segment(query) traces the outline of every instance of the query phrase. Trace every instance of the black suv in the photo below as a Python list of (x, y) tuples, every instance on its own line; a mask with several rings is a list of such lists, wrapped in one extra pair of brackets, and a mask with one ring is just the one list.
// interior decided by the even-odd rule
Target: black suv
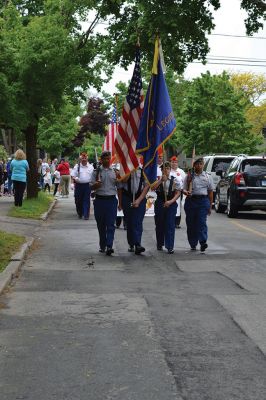
[(227, 215), (232, 218), (237, 217), (238, 211), (259, 210), (266, 210), (266, 158), (259, 156), (254, 156), (238, 155), (231, 163), (226, 172), (220, 171), (215, 172), (218, 175), (222, 177), (216, 188), (215, 209), (216, 213), (221, 213), (227, 210)]

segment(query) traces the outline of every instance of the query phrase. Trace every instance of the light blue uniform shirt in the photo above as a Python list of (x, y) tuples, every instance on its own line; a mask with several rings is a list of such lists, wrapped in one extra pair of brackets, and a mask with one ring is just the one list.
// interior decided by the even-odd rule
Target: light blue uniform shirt
[[(209, 191), (213, 191), (214, 189), (214, 185), (212, 177), (207, 173), (204, 170), (202, 173), (198, 175), (194, 173), (193, 175), (192, 182), (192, 195), (207, 195)], [(184, 182), (184, 186), (185, 190), (187, 188), (187, 184), (188, 176), (186, 176)]]
[(12, 174), (11, 179), (17, 181), (26, 182), (27, 178), (27, 171), (29, 168), (29, 166), (27, 160), (17, 160), (13, 159), (11, 163), (11, 168)]
[[(95, 190), (96, 194), (99, 195), (105, 196), (116, 195), (117, 193), (117, 180), (115, 171), (110, 167), (108, 168), (103, 168), (101, 165), (100, 170), (99, 177), (98, 177), (102, 184), (100, 188), (96, 189)], [(96, 181), (96, 177), (99, 171), (95, 170), (94, 170), (91, 177), (90, 184), (93, 185)]]

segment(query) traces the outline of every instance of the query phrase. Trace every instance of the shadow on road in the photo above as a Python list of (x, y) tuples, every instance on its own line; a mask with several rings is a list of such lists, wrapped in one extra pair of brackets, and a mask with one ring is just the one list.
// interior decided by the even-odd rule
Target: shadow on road
[(249, 212), (239, 212), (237, 218), (235, 219), (246, 220), (266, 220), (266, 212), (257, 213)]

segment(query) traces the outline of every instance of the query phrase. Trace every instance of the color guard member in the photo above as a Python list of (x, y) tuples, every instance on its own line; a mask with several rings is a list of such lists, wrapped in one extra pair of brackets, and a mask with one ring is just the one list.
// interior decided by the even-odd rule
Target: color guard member
[(139, 255), (146, 250), (141, 244), (141, 240), (143, 231), (143, 220), (145, 215), (146, 209), (146, 195), (149, 189), (149, 185), (145, 183), (143, 172), (140, 166), (138, 169), (134, 171), (122, 181), (120, 185), (119, 196), (121, 200), (122, 204), (123, 211), (126, 218), (127, 228), (127, 238), (129, 247), (127, 251), (132, 252), (135, 250), (135, 254)]
[(200, 244), (200, 249), (203, 253), (207, 248), (208, 231), (207, 224), (207, 215), (211, 215), (211, 211), (213, 199), (213, 192), (214, 186), (212, 177), (203, 170), (204, 162), (203, 158), (198, 158), (194, 163), (192, 172), (189, 172), (184, 181), (184, 186), (183, 193), (187, 196), (184, 207), (186, 214), (187, 234), (189, 243), (191, 247), (191, 250), (195, 250), (199, 241)]
[(180, 196), (182, 187), (181, 180), (179, 180), (175, 177), (170, 175), (171, 167), (170, 163), (166, 162), (162, 167), (163, 173), (155, 187), (157, 198), (155, 202), (155, 220), (156, 228), (157, 250), (163, 250), (164, 244), (169, 254), (174, 254), (175, 225), (175, 217), (178, 205), (177, 200)]
[(91, 186), (94, 191), (95, 189), (94, 212), (99, 234), (100, 244), (100, 252), (106, 252), (106, 255), (110, 256), (114, 252), (113, 248), (113, 244), (115, 229), (115, 221), (116, 219), (118, 202), (116, 197), (117, 193), (117, 179), (120, 174), (110, 167), (111, 153), (105, 150), (101, 155), (101, 165), (94, 170), (92, 175)]
[[(178, 157), (176, 156), (172, 156), (170, 160), (171, 164), (171, 175), (175, 176), (178, 180), (182, 180), (181, 181), (182, 186), (186, 175), (186, 174), (184, 170), (178, 167)], [(178, 204), (177, 211), (175, 218), (175, 228), (180, 228), (181, 218), (181, 208), (182, 192), (181, 195), (178, 199), (177, 204)]]

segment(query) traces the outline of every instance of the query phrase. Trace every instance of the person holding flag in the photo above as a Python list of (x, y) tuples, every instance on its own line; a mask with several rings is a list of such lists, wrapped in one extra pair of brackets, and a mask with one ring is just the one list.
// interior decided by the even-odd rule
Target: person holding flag
[[(173, 156), (170, 158), (171, 166), (171, 175), (175, 176), (180, 182), (181, 180), (182, 185), (185, 178), (186, 174), (183, 169), (179, 168), (178, 165), (178, 158), (177, 156)], [(181, 207), (182, 193), (181, 195), (177, 201), (177, 210), (175, 218), (175, 228), (179, 229), (180, 228), (181, 218)]]
[(146, 183), (144, 177), (140, 164), (140, 160), (136, 153), (136, 146), (140, 122), (143, 110), (143, 95), (141, 74), (140, 61), (140, 47), (138, 42), (136, 49), (135, 65), (132, 78), (129, 86), (128, 93), (125, 100), (115, 142), (116, 153), (120, 163), (120, 175), (121, 179), (120, 188), (118, 191), (119, 198), (122, 204), (123, 212), (126, 218), (127, 228), (127, 238), (130, 252), (135, 252), (138, 256), (146, 250), (141, 244), (143, 229), (143, 221), (146, 209), (146, 197), (149, 187)]
[(170, 162), (166, 162), (161, 166), (162, 171), (162, 175), (154, 187), (156, 190), (157, 198), (155, 202), (155, 220), (156, 228), (157, 250), (162, 251), (164, 244), (169, 254), (174, 254), (175, 224), (175, 217), (178, 205), (177, 204), (177, 200), (180, 196), (182, 187), (182, 183), (175, 176), (171, 175), (171, 166)]
[(175, 130), (176, 124), (164, 76), (163, 67), (164, 63), (160, 39), (157, 36), (155, 43), (155, 48), (154, 59), (151, 78), (145, 100), (144, 109), (140, 125), (136, 150), (139, 153), (143, 155), (143, 171), (145, 178), (150, 186), (152, 187), (156, 184), (157, 178), (157, 165), (158, 149), (171, 137)]

